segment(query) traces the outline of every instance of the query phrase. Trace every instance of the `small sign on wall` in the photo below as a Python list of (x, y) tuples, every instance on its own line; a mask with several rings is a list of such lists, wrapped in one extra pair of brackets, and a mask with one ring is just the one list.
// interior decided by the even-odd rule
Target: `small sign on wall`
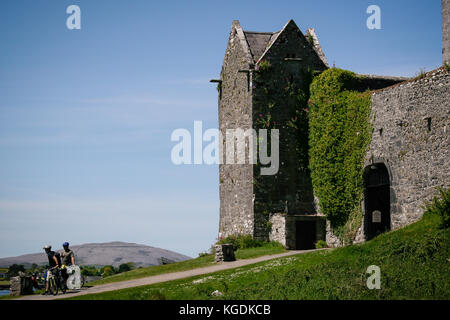
[(372, 212), (372, 223), (381, 223), (381, 212), (377, 210), (376, 210)]

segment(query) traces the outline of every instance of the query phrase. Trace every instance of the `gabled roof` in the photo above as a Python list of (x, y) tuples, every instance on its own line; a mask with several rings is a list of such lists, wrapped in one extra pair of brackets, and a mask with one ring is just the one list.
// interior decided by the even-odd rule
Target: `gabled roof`
[[(292, 24), (298, 29), (293, 20), (289, 20), (281, 30), (276, 32), (260, 32), (248, 31), (242, 30), (244, 36), (249, 50), (253, 59), (251, 62), (256, 64), (262, 59), (265, 54), (270, 48), (280, 34), (285, 30), (288, 25)], [(313, 44), (313, 48), (316, 52), (325, 65), (328, 67), (328, 64), (319, 42), (313, 28), (309, 28), (304, 36), (312, 36), (314, 42)]]
[(273, 41), (273, 40), (279, 32), (261, 32), (247, 31), (243, 31), (250, 49), (254, 64), (256, 63)]

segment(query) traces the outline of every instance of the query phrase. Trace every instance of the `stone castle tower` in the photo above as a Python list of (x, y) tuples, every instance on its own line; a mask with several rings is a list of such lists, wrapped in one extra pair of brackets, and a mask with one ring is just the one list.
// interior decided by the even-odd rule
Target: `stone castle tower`
[[(313, 29), (308, 29), (304, 35), (291, 19), (279, 32), (256, 32), (243, 30), (238, 21), (233, 21), (220, 78), (210, 82), (217, 82), (219, 94), (219, 129), (223, 137), (227, 137), (227, 130), (275, 128), (279, 130), (279, 168), (274, 175), (261, 175), (261, 166), (247, 162), (240, 164), (223, 163), (219, 166), (220, 186), (220, 214), (219, 239), (231, 235), (246, 234), (258, 239), (279, 241), (288, 249), (312, 249), (316, 240), (326, 240), (331, 247), (343, 245), (327, 226), (327, 220), (319, 211), (313, 190), (308, 165), (308, 122), (297, 121), (295, 130), (291, 127), (293, 119), (306, 120), (305, 110), (298, 110), (299, 104), (292, 103), (289, 93), (292, 88), (308, 90), (312, 75), (330, 68)], [(365, 170), (384, 183), (379, 188), (387, 195), (380, 200), (378, 186), (365, 185), (363, 222), (356, 235), (354, 241), (358, 242), (373, 238), (373, 230), (392, 230), (418, 220), (423, 212), (423, 200), (430, 200), (438, 186), (448, 187), (448, 140), (446, 132), (448, 124), (449, 76), (447, 68), (440, 68), (421, 79), (412, 79), (367, 75), (360, 77), (360, 91), (376, 90), (372, 96), (372, 111), (377, 113), (371, 144), (367, 154)], [(442, 0), (443, 63), (449, 63), (450, 52), (449, 43), (449, 0)], [(379, 226), (372, 216), (374, 211), (382, 211), (383, 225)], [(423, 163), (433, 162), (424, 172), (417, 163), (416, 159), (423, 159)], [(246, 157), (250, 154), (251, 139), (245, 139), (244, 145)], [(229, 145), (227, 141), (221, 145), (221, 152), (226, 153)], [(413, 126), (404, 127), (403, 123), (413, 123)], [(428, 121), (427, 127), (422, 129), (424, 120)], [(233, 140), (234, 151), (239, 142)]]
[[(258, 121), (262, 116), (260, 105), (267, 85), (256, 80), (262, 64), (270, 60), (272, 79), (275, 83), (284, 84), (288, 80), (301, 86), (305, 81), (305, 71), (320, 72), (329, 67), (313, 29), (309, 29), (305, 35), (301, 32), (294, 21), (290, 20), (279, 32), (256, 32), (243, 30), (237, 20), (233, 22), (221, 73), (220, 80), (212, 80), (219, 83), (219, 129), (225, 137), (227, 129), (258, 129), (262, 127)], [(268, 225), (270, 217), (275, 213), (290, 215), (293, 219), (316, 220), (313, 192), (308, 170), (299, 170), (298, 164), (300, 160), (298, 152), (294, 152), (297, 144), (297, 139), (285, 124), (297, 112), (288, 104), (280, 103), (271, 114), (271, 120), (278, 123), (280, 134), (279, 169), (277, 174), (263, 177), (263, 183), (272, 187), (262, 189), (257, 187), (257, 181), (261, 176), (257, 168), (251, 164), (220, 164), (220, 217), (219, 238), (234, 234), (248, 234), (259, 239), (269, 239)], [(320, 237), (324, 236), (324, 223), (317, 228), (323, 231)], [(245, 147), (248, 153), (248, 140)]]

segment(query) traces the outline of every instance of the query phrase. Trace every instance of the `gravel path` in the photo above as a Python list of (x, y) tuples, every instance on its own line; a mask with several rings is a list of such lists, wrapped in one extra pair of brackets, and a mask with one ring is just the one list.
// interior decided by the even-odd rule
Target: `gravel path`
[(253, 264), (278, 258), (300, 254), (307, 252), (311, 252), (316, 250), (293, 250), (285, 253), (270, 255), (249, 259), (244, 259), (231, 262), (226, 262), (218, 263), (212, 266), (177, 272), (168, 273), (131, 280), (124, 281), (105, 284), (83, 289), (76, 292), (69, 292), (63, 295), (59, 293), (57, 296), (43, 295), (31, 295), (22, 297), (14, 300), (50, 300), (73, 297), (90, 294), (112, 291), (134, 287), (147, 285), (190, 277), (205, 274), (213, 273), (219, 271), (240, 267)]

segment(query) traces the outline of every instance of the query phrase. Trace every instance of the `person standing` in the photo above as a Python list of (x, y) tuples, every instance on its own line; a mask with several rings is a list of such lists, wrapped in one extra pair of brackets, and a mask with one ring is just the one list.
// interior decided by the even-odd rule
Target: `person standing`
[(62, 267), (61, 274), (63, 281), (63, 285), (67, 287), (67, 279), (70, 277), (68, 276), (66, 266), (75, 265), (74, 253), (69, 247), (69, 242), (65, 242), (61, 245), (63, 246), (63, 250), (61, 253), (62, 263)]
[(64, 242), (63, 245), (62, 244), (64, 250), (61, 252), (62, 264), (67, 266), (68, 265), (75, 265), (74, 252), (69, 248), (69, 244), (68, 242)]
[[(60, 254), (56, 252), (51, 250), (51, 245), (47, 245), (42, 249), (44, 249), (46, 254), (47, 254), (49, 265), (44, 275), (46, 285), (46, 289), (44, 295), (49, 294), (48, 289), (49, 284), (48, 281), (48, 269), (55, 268), (53, 267), (58, 267), (58, 269), (61, 265), (61, 261)], [(54, 271), (57, 272), (57, 271), (58, 270)]]

